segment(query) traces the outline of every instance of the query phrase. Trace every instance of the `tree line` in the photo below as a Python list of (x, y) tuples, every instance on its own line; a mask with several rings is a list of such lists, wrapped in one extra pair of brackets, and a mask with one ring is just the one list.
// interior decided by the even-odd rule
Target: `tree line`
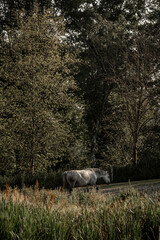
[(1, 65), (0, 76), (1, 82), (0, 89), (1, 111), (0, 118), (1, 124), (0, 171), (1, 177), (19, 174), (24, 175), (30, 174), (34, 176), (41, 173), (45, 176), (52, 170), (92, 167), (103, 167), (132, 165), (148, 167), (153, 164), (157, 171), (160, 167), (160, 132), (159, 63), (159, 0), (149, 1), (141, 0), (126, 1), (122, 0), (116, 1), (70, 0), (40, 1), (13, 1), (3, 0), (1, 4), (1, 25), (0, 29)]

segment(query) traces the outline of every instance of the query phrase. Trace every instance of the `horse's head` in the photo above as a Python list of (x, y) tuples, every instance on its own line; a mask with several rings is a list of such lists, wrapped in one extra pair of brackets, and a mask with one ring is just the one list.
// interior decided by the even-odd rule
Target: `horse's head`
[(104, 182), (108, 184), (112, 181), (110, 181), (110, 177), (107, 171), (105, 171), (105, 173), (102, 178), (104, 179), (102, 180), (106, 181)]
[(104, 178), (102, 179), (106, 182), (105, 183), (109, 184), (110, 182), (110, 177), (108, 171), (100, 170), (102, 169), (95, 168), (94, 170), (98, 178)]

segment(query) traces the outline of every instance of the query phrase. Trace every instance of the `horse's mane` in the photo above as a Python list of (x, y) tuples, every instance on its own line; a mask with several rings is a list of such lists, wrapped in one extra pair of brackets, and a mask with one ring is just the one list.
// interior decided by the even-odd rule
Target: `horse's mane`
[(98, 168), (86, 168), (88, 169), (95, 172), (96, 173), (104, 172), (105, 171)]

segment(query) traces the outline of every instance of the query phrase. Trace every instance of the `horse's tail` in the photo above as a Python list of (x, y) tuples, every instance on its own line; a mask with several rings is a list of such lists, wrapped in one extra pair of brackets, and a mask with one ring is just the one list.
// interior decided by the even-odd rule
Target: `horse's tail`
[(62, 176), (63, 180), (63, 189), (66, 190), (71, 194), (72, 190), (72, 186), (71, 188), (69, 181), (68, 183), (67, 176), (68, 172), (66, 172), (68, 171), (64, 172)]
[(64, 190), (66, 187), (67, 182), (66, 175), (68, 173), (64, 172), (62, 175), (63, 185)]
[(69, 189), (69, 184), (67, 180), (67, 172), (64, 172), (62, 176), (63, 182), (63, 189)]

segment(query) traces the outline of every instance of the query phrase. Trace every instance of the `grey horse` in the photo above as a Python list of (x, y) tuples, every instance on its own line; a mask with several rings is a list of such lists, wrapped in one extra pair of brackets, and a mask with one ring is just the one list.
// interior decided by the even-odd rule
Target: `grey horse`
[(63, 188), (67, 190), (71, 193), (73, 188), (76, 187), (81, 187), (91, 185), (93, 186), (96, 185), (97, 179), (102, 178), (105, 182), (105, 183), (109, 184), (110, 182), (110, 178), (108, 172), (97, 168), (86, 168), (88, 169), (80, 170), (75, 170), (65, 171), (62, 176), (63, 178)]

